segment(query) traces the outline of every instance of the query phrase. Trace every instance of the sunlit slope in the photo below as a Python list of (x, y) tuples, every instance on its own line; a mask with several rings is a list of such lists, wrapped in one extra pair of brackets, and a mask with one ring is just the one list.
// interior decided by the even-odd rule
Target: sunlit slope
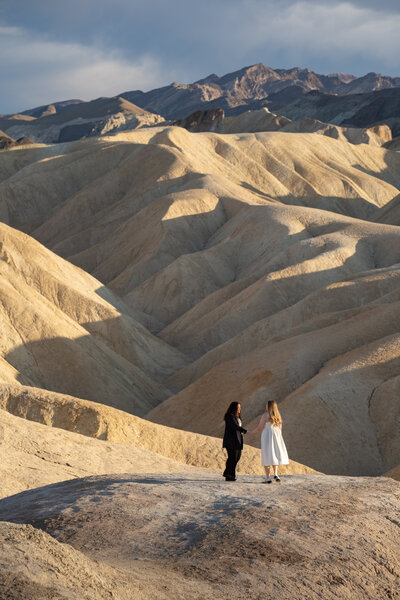
[[(149, 415), (152, 420), (195, 431), (206, 431), (215, 435), (222, 434), (222, 423), (212, 415), (222, 413), (227, 399), (241, 401), (247, 423), (263, 411), (266, 400), (273, 399), (279, 401), (284, 419), (284, 433), (291, 456), (317, 469), (332, 473), (369, 474), (381, 473), (397, 464), (400, 451), (398, 433), (399, 406), (400, 336), (398, 332), (400, 303), (396, 302), (389, 307), (368, 307), (358, 313), (350, 310), (347, 314), (331, 314), (307, 323), (304, 328), (283, 339), (278, 335), (248, 353), (245, 347), (245, 336), (241, 336), (242, 354), (231, 360), (216, 359), (217, 366), (210, 366), (203, 376), (154, 409)], [(201, 369), (211, 355), (199, 361)]]
[[(133, 318), (159, 338), (149, 335), (148, 360), (136, 366), (163, 388), (160, 395), (151, 391), (152, 401), (145, 414), (157, 422), (202, 433), (222, 435), (222, 415), (231, 400), (241, 400), (246, 423), (256, 422), (267, 397), (279, 400), (285, 420), (284, 434), (292, 457), (321, 471), (351, 474), (380, 474), (399, 464), (399, 447), (393, 442), (398, 403), (397, 378), (400, 374), (398, 339), (400, 329), (399, 312), (400, 231), (395, 219), (384, 223), (380, 216), (396, 204), (400, 185), (400, 153), (364, 144), (357, 145), (316, 134), (278, 132), (223, 135), (208, 133), (194, 135), (181, 128), (157, 128), (61, 146), (8, 152), (1, 155), (0, 203), (2, 219), (28, 231), (48, 247), (89, 272), (121, 298)], [(161, 339), (164, 359), (159, 369)], [(23, 383), (45, 387), (29, 380)], [(85, 394), (64, 390), (80, 397)]]
[[(400, 359), (400, 257), (393, 256), (393, 266), (385, 267), (377, 264), (375, 269), (361, 272), (307, 292), (307, 275), (298, 273), (289, 284), (286, 277), (268, 278), (261, 282), (267, 290), (257, 298), (257, 290), (246, 290), (237, 296), (246, 296), (246, 303), (234, 298), (213, 310), (210, 300), (204, 302), (203, 313), (197, 322), (194, 314), (185, 316), (187, 331), (182, 318), (177, 332), (181, 345), (197, 354), (199, 348), (213, 347), (190, 365), (169, 379), (169, 386), (180, 392), (155, 408), (149, 415), (154, 421), (221, 436), (222, 426), (218, 420), (210, 419), (210, 414), (223, 412), (227, 399), (241, 401), (248, 421), (261, 414), (267, 398), (279, 401), (285, 418), (285, 435), (293, 457), (320, 470), (331, 472), (375, 474), (383, 472), (398, 463), (400, 448), (398, 435)], [(396, 238), (389, 238), (383, 265), (393, 247), (400, 251), (399, 231)], [(376, 258), (379, 253), (371, 248)], [(169, 335), (174, 335), (171, 325)]]
[[(47, 246), (93, 274), (133, 305), (147, 303), (147, 289), (154, 287), (151, 277), (163, 274), (165, 268), (171, 266), (166, 279), (177, 270), (185, 274), (186, 268), (206, 269), (212, 280), (203, 293), (207, 294), (235, 279), (234, 248), (221, 243), (224, 231), (236, 224), (231, 219), (252, 205), (270, 206), (272, 202), (313, 207), (361, 218), (370, 218), (378, 207), (384, 206), (397, 195), (400, 184), (400, 155), (389, 150), (362, 145), (358, 146), (312, 134), (284, 133), (279, 132), (232, 135), (192, 134), (181, 128), (164, 128), (119, 135), (105, 140), (93, 140), (37, 150), (3, 153), (0, 170), (4, 180), (0, 187), (0, 218), (13, 226), (27, 231)], [(169, 323), (150, 308), (143, 322), (158, 330)], [(208, 266), (213, 254), (221, 255), (218, 273)], [(197, 300), (188, 298), (179, 309), (183, 313)], [(280, 239), (287, 233), (282, 229)], [(260, 242), (265, 245), (265, 234)]]
[(285, 117), (276, 115), (265, 107), (259, 110), (250, 110), (242, 113), (236, 116), (224, 118), (219, 126), (219, 130), (224, 133), (263, 132), (264, 131), (279, 131), (305, 133), (315, 133), (354, 144), (370, 144), (376, 146), (381, 146), (384, 144), (390, 144), (392, 137), (391, 129), (386, 125), (380, 125), (368, 128), (361, 128), (343, 127), (330, 123), (325, 123), (313, 118), (304, 118), (297, 121), (292, 121)]
[[(22, 150), (2, 155), (0, 173), (2, 184), (0, 189), (3, 220), (8, 219), (9, 224), (32, 232), (39, 226), (38, 236), (48, 245), (54, 246), (77, 234), (72, 250), (86, 249), (94, 244), (93, 230), (103, 242), (108, 231), (115, 232), (117, 223), (127, 225), (127, 217), (132, 217), (154, 200), (175, 192), (203, 188), (201, 176), (209, 175), (221, 177), (224, 184), (236, 184), (243, 188), (243, 192), (250, 191), (281, 201), (341, 212), (360, 218), (385, 204), (396, 195), (396, 188), (400, 183), (399, 167), (400, 156), (393, 151), (364, 145), (357, 146), (313, 134), (272, 132), (230, 135), (219, 135), (210, 133), (192, 134), (181, 128), (154, 128), (97, 140), (89, 140), (42, 149)], [(82, 231), (92, 230), (91, 239), (82, 239)], [(82, 248), (76, 245), (80, 238)]]
[[(206, 468), (221, 474), (226, 457), (220, 439), (158, 425), (105, 405), (31, 387), (0, 384), (0, 443), (8, 459), (3, 461), (2, 472), (5, 479), (10, 470), (14, 456), (14, 473), (8, 484), (9, 493), (38, 485), (90, 474), (125, 472), (181, 472), (194, 467)], [(246, 446), (240, 465), (240, 473), (259, 474), (263, 473), (259, 450)], [(313, 473), (312, 469), (292, 461), (281, 470), (285, 473)], [(40, 458), (44, 461), (41, 468), (31, 472), (39, 463)]]
[(136, 414), (142, 414), (167, 396), (169, 391), (160, 382), (185, 363), (181, 355), (166, 344), (153, 336), (136, 321), (122, 302), (91, 276), (55, 255), (27, 235), (0, 224), (0, 306), (1, 352), (0, 375), (2, 381), (20, 383), (71, 394), (119, 407)]
[(2, 454), (2, 460), (0, 464), (0, 474), (2, 482), (0, 496), (4, 497), (38, 487), (85, 476), (110, 473), (157, 473), (184, 472), (196, 469), (187, 465), (165, 457), (150, 450), (117, 443), (99, 440), (17, 417), (0, 409), (0, 447)]

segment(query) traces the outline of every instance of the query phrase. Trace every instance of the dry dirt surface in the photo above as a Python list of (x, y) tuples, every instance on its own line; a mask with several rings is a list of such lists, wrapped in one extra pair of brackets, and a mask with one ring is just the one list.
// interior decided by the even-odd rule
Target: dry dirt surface
[(316, 599), (381, 600), (400, 598), (400, 567), (398, 550), (400, 489), (398, 483), (388, 478), (373, 479), (310, 475), (284, 476), (281, 483), (261, 484), (261, 477), (243, 476), (236, 482), (226, 482), (217, 476), (200, 473), (119, 475), (78, 479), (28, 491), (0, 501), (0, 556), (0, 596), (9, 600), (74, 598), (85, 599), (198, 599), (306, 600)]

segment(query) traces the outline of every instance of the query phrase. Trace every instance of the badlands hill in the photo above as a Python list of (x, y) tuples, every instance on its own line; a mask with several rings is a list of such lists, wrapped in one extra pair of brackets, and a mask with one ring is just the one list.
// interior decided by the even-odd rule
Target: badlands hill
[(1, 381), (15, 382), (95, 400), (105, 404), (115, 404), (129, 412), (143, 414), (170, 394), (161, 381), (187, 363), (183, 355), (152, 335), (135, 320), (133, 313), (126, 309), (123, 303), (91, 276), (63, 260), (26, 235), (0, 223), (0, 305), (2, 336), (1, 342), (2, 352), (0, 367)]
[(24, 136), (28, 136), (36, 142), (51, 143), (66, 142), (88, 137), (102, 135), (116, 129), (135, 129), (161, 122), (165, 119), (161, 117), (142, 109), (121, 97), (99, 98), (90, 102), (74, 101), (59, 103), (26, 111), (22, 114), (3, 116), (0, 120), (0, 127), (10, 136), (17, 138)]
[[(103, 405), (31, 387), (1, 384), (0, 392), (0, 446), (2, 453), (0, 472), (2, 484), (0, 497), (4, 497), (29, 489), (78, 477), (111, 473), (132, 473), (209, 472), (217, 473), (220, 481), (225, 459), (220, 439), (165, 427)], [(263, 470), (260, 464), (259, 451), (250, 447), (245, 451), (238, 473), (261, 475)], [(311, 469), (292, 461), (290, 465), (281, 469), (282, 474), (310, 474), (315, 472)]]
[(315, 469), (330, 473), (377, 475), (400, 465), (399, 427), (399, 321), (400, 231), (398, 225), (379, 221), (379, 216), (400, 194), (400, 154), (394, 150), (315, 134), (283, 131), (227, 134), (191, 133), (179, 127), (155, 127), (99, 139), (3, 152), (0, 156), (0, 214), (5, 257), (1, 265), (3, 277), (19, 295), (4, 288), (2, 322), (5, 331), (2, 368), (4, 383), (37, 387), (107, 404), (165, 425), (218, 437), (223, 431), (222, 415), (231, 400), (241, 400), (246, 424), (256, 423), (268, 397), (279, 401), (285, 421), (284, 435), (292, 458)]
[(364, 128), (343, 127), (329, 123), (325, 123), (316, 119), (308, 117), (295, 121), (273, 113), (265, 107), (258, 110), (250, 110), (233, 117), (226, 117), (221, 109), (201, 111), (196, 111), (184, 119), (177, 120), (172, 124), (182, 127), (192, 132), (202, 132), (209, 131), (219, 133), (251, 133), (267, 131), (278, 131), (302, 133), (315, 133), (355, 144), (366, 144), (389, 147), (396, 144), (396, 137), (393, 141), (391, 129), (386, 125), (378, 125), (374, 127)]
[(0, 131), (0, 150), (9, 149), (17, 146), (28, 145), (32, 145), (35, 143), (28, 138), (22, 137), (17, 140), (15, 140), (6, 134), (2, 131)]
[(360, 93), (344, 96), (322, 93), (318, 91), (312, 92), (284, 106), (272, 106), (274, 110), (287, 117), (297, 120), (308, 117), (339, 125), (359, 128), (369, 127), (373, 125), (385, 124), (390, 127), (394, 136), (400, 136), (400, 88), (394, 88), (374, 92)]

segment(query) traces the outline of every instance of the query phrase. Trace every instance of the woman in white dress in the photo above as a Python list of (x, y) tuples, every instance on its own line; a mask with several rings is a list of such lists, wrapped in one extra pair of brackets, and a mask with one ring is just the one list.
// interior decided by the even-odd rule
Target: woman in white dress
[(272, 465), (274, 472), (274, 481), (280, 482), (278, 471), (278, 465), (285, 464), (289, 464), (289, 460), (282, 434), (282, 419), (277, 405), (275, 401), (268, 401), (266, 407), (266, 411), (261, 418), (258, 426), (246, 435), (250, 435), (261, 431), (261, 462), (265, 469), (266, 477), (263, 483), (271, 483), (270, 470)]

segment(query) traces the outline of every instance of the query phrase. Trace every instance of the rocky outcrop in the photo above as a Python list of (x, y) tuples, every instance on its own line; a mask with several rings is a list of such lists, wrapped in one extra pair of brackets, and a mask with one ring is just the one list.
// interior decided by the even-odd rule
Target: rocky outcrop
[(184, 118), (171, 123), (175, 126), (182, 127), (192, 132), (211, 131), (219, 131), (221, 127), (221, 124), (224, 118), (224, 110), (217, 108), (203, 111), (199, 110)]
[(372, 479), (314, 476), (285, 476), (279, 484), (262, 485), (261, 477), (247, 476), (229, 484), (214, 474), (192, 473), (147, 475), (121, 474), (83, 478), (39, 488), (0, 501), (0, 559), (2, 566), (0, 590), (4, 598), (36, 598), (106, 599), (127, 600), (133, 598), (169, 600), (173, 597), (179, 599), (268, 598), (272, 600), (359, 598), (374, 600), (382, 597), (395, 598), (399, 588), (398, 521), (400, 490), (398, 483), (388, 478)]
[(16, 147), (30, 145), (35, 144), (32, 140), (26, 137), (22, 137), (16, 140), (7, 135), (2, 131), (0, 131), (0, 150), (15, 148)]

